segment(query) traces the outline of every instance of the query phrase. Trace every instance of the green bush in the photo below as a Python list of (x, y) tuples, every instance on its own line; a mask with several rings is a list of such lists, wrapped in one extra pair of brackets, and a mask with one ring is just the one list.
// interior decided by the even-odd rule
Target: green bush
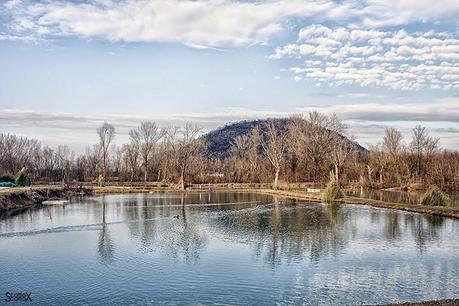
[(322, 196), (322, 200), (327, 203), (332, 202), (338, 199), (344, 198), (345, 196), (345, 194), (341, 187), (337, 186), (339, 185), (328, 185), (324, 192)]
[(0, 182), (6, 182), (15, 183), (14, 177), (13, 179), (11, 176), (5, 175), (4, 176), (0, 176)]
[(448, 195), (438, 188), (434, 188), (426, 192), (422, 199), (421, 204), (427, 206), (447, 206), (449, 201), (449, 199)]

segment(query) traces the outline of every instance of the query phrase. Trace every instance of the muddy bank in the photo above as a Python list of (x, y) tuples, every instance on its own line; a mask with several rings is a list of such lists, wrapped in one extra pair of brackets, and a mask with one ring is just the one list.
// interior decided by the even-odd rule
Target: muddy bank
[(22, 210), (28, 208), (40, 205), (44, 201), (54, 198), (67, 198), (81, 194), (90, 194), (92, 190), (84, 188), (74, 188), (52, 187), (35, 188), (13, 188), (0, 191), (0, 214), (10, 213)]

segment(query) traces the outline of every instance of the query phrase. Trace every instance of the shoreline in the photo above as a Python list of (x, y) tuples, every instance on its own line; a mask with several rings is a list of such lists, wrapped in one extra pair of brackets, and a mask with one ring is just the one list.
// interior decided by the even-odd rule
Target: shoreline
[[(334, 203), (344, 204), (365, 205), (373, 207), (398, 210), (418, 213), (429, 214), (431, 215), (459, 219), (459, 207), (424, 206), (420, 205), (407, 204), (391, 202), (349, 196), (335, 201)], [(300, 192), (284, 190), (261, 189), (253, 188), (216, 188), (211, 191), (226, 191), (250, 193), (258, 193), (276, 196), (298, 200), (319, 203), (323, 202), (319, 194), (309, 194)], [(93, 190), (94, 194), (113, 194), (120, 193), (155, 192), (205, 192), (207, 189), (189, 189), (184, 191), (176, 189), (156, 188), (148, 188), (140, 189), (128, 187), (108, 186), (106, 187), (95, 187)]]
[(45, 201), (54, 198), (69, 198), (80, 194), (85, 195), (92, 193), (86, 188), (75, 188), (56, 186), (37, 186), (35, 187), (17, 187), (0, 190), (0, 216), (15, 214), (29, 208), (38, 207)]
[[(141, 187), (119, 186), (93, 187), (72, 187), (50, 186), (40, 186), (24, 188), (10, 188), (0, 190), (0, 214), (5, 214), (40, 205), (44, 201), (54, 198), (66, 198), (80, 194), (85, 195), (111, 194), (130, 193), (169, 192), (205, 192), (209, 189), (207, 185), (199, 185), (205, 188), (193, 188), (183, 191), (179, 189), (171, 187), (153, 187), (145, 186)], [(459, 207), (422, 206), (418, 205), (390, 202), (350, 196), (334, 201), (334, 203), (343, 204), (365, 205), (380, 208), (391, 209), (459, 219)], [(211, 185), (211, 191), (223, 191), (253, 193), (258, 193), (303, 201), (322, 203), (320, 194), (314, 194), (295, 191), (283, 190), (275, 190), (263, 188), (256, 188), (249, 186), (246, 188), (241, 188), (242, 184), (223, 184), (219, 185)]]

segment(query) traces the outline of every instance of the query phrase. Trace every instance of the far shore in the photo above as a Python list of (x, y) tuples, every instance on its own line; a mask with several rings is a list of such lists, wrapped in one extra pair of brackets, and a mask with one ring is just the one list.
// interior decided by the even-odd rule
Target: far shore
[[(146, 185), (125, 186), (118, 184), (115, 186), (109, 185), (104, 187), (84, 186), (64, 187), (56, 185), (39, 185), (30, 187), (14, 188), (6, 188), (0, 189), (0, 213), (7, 213), (12, 211), (16, 211), (35, 206), (41, 205), (43, 201), (54, 198), (66, 198), (77, 195), (100, 194), (136, 193), (159, 192), (191, 192), (224, 191), (240, 192), (259, 193), (302, 201), (322, 203), (320, 193), (306, 192), (308, 184), (299, 184), (291, 185), (289, 190), (273, 190), (268, 188), (270, 184), (243, 184), (229, 183), (227, 184), (200, 184), (193, 185), (184, 191), (180, 190), (177, 186), (173, 185), (150, 184)], [(334, 202), (340, 204), (347, 204), (364, 205), (381, 208), (393, 209), (459, 219), (459, 207), (450, 207), (428, 206), (389, 202), (349, 196)]]

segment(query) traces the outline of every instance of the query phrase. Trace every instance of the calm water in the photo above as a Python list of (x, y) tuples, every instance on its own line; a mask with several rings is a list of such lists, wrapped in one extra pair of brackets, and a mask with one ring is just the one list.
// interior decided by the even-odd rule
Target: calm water
[(254, 305), (287, 304), (369, 304), (459, 297), (459, 221), (410, 213), (350, 205), (341, 206), (277, 200), (267, 196), (231, 193), (197, 194), (142, 194), (98, 196), (73, 200), (71, 204), (32, 210), (0, 220), (0, 293), (3, 301), (5, 292), (31, 291), (34, 304), (70, 305), (75, 304), (247, 304)]

